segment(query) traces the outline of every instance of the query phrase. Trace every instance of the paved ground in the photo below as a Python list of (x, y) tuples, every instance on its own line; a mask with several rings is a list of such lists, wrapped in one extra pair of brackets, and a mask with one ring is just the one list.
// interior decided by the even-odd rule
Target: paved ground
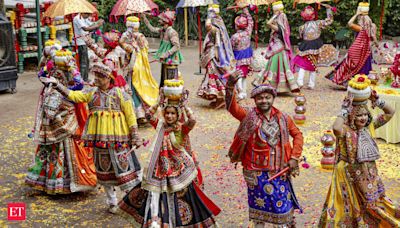
[[(17, 87), (18, 93), (13, 95), (6, 93), (0, 93), (0, 171), (0, 226), (33, 227), (55, 226), (98, 227), (128, 227), (129, 223), (120, 217), (111, 215), (106, 212), (105, 195), (103, 190), (86, 194), (80, 193), (63, 196), (48, 196), (32, 190), (23, 184), (27, 168), (31, 164), (35, 147), (27, 135), (31, 131), (39, 92), (41, 85), (36, 78), (35, 72), (27, 72), (20, 76)], [(238, 124), (225, 110), (212, 110), (207, 107), (208, 103), (196, 97), (195, 92), (203, 77), (192, 74), (198, 70), (197, 64), (198, 56), (196, 47), (183, 48), (183, 54), (186, 59), (180, 69), (185, 80), (185, 84), (191, 91), (190, 104), (199, 122), (191, 134), (191, 141), (200, 158), (202, 171), (205, 177), (205, 192), (224, 210), (217, 218), (222, 227), (247, 227), (247, 209), (246, 186), (241, 174), (241, 167), (236, 169), (229, 162), (226, 154)], [(300, 127), (303, 132), (305, 140), (304, 153), (311, 165), (311, 169), (301, 170), (301, 176), (294, 180), (294, 184), (297, 195), (305, 212), (297, 215), (298, 227), (313, 227), (317, 223), (328, 186), (330, 182), (331, 172), (320, 168), (319, 163), (321, 145), (319, 141), (323, 131), (329, 129), (339, 109), (344, 92), (336, 89), (325, 79), (317, 78), (318, 87), (315, 91), (304, 90), (307, 100), (307, 121), (305, 125)], [(383, 158), (378, 162), (381, 175), (383, 179), (389, 196), (396, 202), (400, 202), (399, 145), (387, 144), (382, 141), (377, 141)], [(6, 216), (8, 202), (25, 202), (27, 206), (27, 220), (23, 222), (8, 222)], [(276, 106), (287, 113), (293, 114), (294, 106), (294, 98), (288, 95), (276, 98)], [(149, 156), (149, 151), (142, 150), (136, 153), (144, 166)], [(154, 132), (153, 128), (139, 130), (144, 137), (151, 139)], [(152, 63), (152, 70), (155, 77), (159, 79), (160, 66), (156, 63)], [(252, 100), (246, 100), (244, 105), (253, 105)]]

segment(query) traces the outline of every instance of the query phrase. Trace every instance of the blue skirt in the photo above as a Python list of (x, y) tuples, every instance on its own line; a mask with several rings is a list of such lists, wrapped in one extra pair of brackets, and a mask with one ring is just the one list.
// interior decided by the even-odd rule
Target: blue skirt
[(292, 185), (288, 177), (286, 181), (282, 176), (275, 179), (268, 183), (269, 175), (268, 171), (254, 171), (244, 170), (244, 174), (248, 187), (249, 219), (257, 222), (261, 222), (284, 225), (285, 224), (293, 224), (293, 215), (295, 209), (301, 209), (294, 193)]

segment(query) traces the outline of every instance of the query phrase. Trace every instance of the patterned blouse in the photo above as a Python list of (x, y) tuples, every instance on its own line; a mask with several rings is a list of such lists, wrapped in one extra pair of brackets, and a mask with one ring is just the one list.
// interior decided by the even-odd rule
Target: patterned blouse
[[(237, 51), (242, 51), (251, 48), (251, 37), (253, 29), (254, 23), (254, 22), (251, 15), (248, 10), (248, 8), (244, 8), (243, 11), (247, 19), (248, 24), (247, 28), (243, 30), (239, 30), (234, 34), (232, 35), (231, 40), (232, 47), (234, 52)], [(236, 58), (237, 62), (236, 66), (246, 65), (250, 65), (252, 60), (251, 56), (250, 58)]]
[[(97, 142), (108, 143), (126, 143), (131, 140), (131, 129), (137, 127), (136, 118), (130, 96), (119, 88), (118, 87), (114, 87), (106, 92), (96, 87), (88, 87), (81, 91), (70, 91), (67, 98), (78, 103), (86, 102), (88, 105), (90, 113), (86, 123), (82, 139), (93, 143)], [(110, 145), (104, 145), (105, 148)]]
[(318, 39), (320, 37), (322, 29), (326, 28), (327, 27), (333, 23), (333, 15), (332, 11), (329, 7), (327, 10), (327, 18), (324, 20), (317, 20), (307, 21), (304, 25), (300, 26), (299, 30), (300, 36), (303, 40), (310, 41)]

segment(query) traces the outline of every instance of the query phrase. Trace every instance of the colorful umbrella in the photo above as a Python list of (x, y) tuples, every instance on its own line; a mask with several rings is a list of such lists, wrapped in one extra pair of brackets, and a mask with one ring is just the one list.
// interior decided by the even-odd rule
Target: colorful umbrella
[(151, 9), (152, 10), (157, 9), (158, 11), (159, 8), (157, 4), (156, 4), (151, 0), (145, 0), (147, 4), (148, 4)]
[(205, 6), (210, 5), (208, 4), (213, 4), (216, 2), (213, 0), (182, 0), (177, 4), (176, 8), (192, 7)]
[(92, 4), (85, 0), (60, 0), (52, 4), (46, 11), (45, 10), (44, 17), (48, 17), (53, 18), (59, 16), (64, 16), (77, 13), (93, 13), (98, 12), (97, 10)]
[(317, 3), (317, 4), (319, 3), (331, 1), (332, 0), (295, 0), (294, 3), (298, 3), (311, 4)]
[[(92, 4), (85, 0), (58, 0), (57, 2), (53, 4), (45, 11), (44, 16), (44, 17), (48, 17), (53, 18), (60, 16), (65, 16), (80, 13), (93, 13), (98, 12), (97, 10)], [(75, 32), (74, 34), (75, 48), (76, 51), (78, 48), (76, 42)], [(76, 58), (76, 60), (78, 64), (79, 69), (80, 69), (79, 62), (79, 56), (77, 53)], [(74, 26), (74, 23), (72, 23), (72, 26)]]
[(151, 10), (156, 9), (158, 10), (158, 6), (151, 0), (119, 0), (114, 6), (110, 14), (109, 19), (110, 22), (118, 22), (118, 18), (119, 16), (123, 16), (125, 17), (132, 14), (136, 13), (140, 13)]
[(243, 5), (268, 5), (274, 2), (276, 0), (237, 0), (236, 3), (236, 5), (240, 6)]

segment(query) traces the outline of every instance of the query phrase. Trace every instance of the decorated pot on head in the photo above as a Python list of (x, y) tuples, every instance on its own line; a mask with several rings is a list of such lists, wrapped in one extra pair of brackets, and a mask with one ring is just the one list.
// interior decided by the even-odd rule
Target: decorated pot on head
[(367, 2), (360, 2), (358, 6), (357, 11), (361, 13), (363, 15), (368, 15), (369, 11), (369, 3)]
[(220, 8), (218, 4), (210, 4), (208, 7), (208, 12), (215, 12), (217, 14), (221, 13), (220, 12)]
[(350, 81), (347, 89), (348, 93), (353, 95), (353, 105), (359, 105), (366, 104), (372, 92), (370, 86), (371, 82), (366, 75), (362, 74), (358, 74), (353, 77)]
[(70, 61), (73, 60), (73, 56), (71, 51), (67, 50), (59, 50), (55, 52), (54, 60), (57, 67), (58, 67), (62, 69), (67, 69), (69, 66)]
[(50, 39), (52, 40), (48, 40), (45, 42), (45, 46), (43, 52), (45, 57), (54, 57), (55, 51), (60, 50), (62, 49), (61, 42), (59, 40), (55, 39), (54, 40)]
[(183, 92), (183, 88), (184, 82), (183, 80), (172, 79), (170, 80), (165, 80), (164, 83), (163, 91), (165, 99), (166, 98), (168, 98), (168, 102), (173, 101), (179, 102), (179, 101), (182, 96)]
[(135, 30), (138, 30), (140, 26), (140, 19), (138, 17), (134, 16), (129, 16), (131, 17), (127, 17), (126, 22), (126, 26), (127, 28), (131, 28)]
[(284, 5), (282, 1), (277, 1), (273, 3), (272, 4), (272, 8), (274, 12), (279, 11), (283, 11), (284, 9)]

